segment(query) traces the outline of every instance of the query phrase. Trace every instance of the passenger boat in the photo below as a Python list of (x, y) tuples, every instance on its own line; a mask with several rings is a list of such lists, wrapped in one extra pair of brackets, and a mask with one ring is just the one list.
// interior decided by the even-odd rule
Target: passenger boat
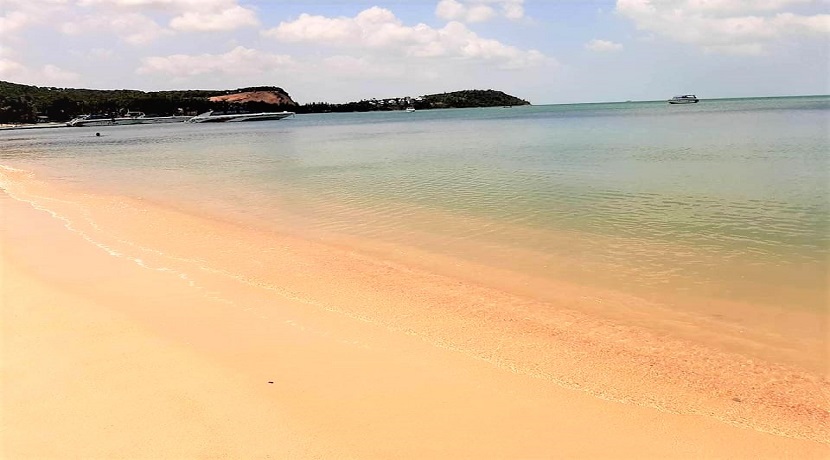
[(191, 118), (187, 116), (174, 116), (148, 117), (142, 112), (128, 112), (126, 116), (119, 117), (103, 115), (82, 115), (73, 119), (65, 124), (71, 127), (96, 126), (131, 125), (136, 124), (152, 124), (184, 122)]
[(193, 117), (186, 121), (189, 123), (224, 122), (242, 122), (255, 121), (278, 120), (295, 115), (295, 113), (286, 111), (280, 112), (239, 113), (225, 114), (215, 114), (214, 111), (209, 111)]
[(668, 104), (683, 104), (696, 103), (700, 100), (694, 95), (689, 95), (675, 96), (668, 100)]

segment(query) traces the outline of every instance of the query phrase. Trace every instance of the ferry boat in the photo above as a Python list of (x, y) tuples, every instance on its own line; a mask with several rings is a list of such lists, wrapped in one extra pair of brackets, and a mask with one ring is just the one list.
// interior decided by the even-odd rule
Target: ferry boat
[(126, 116), (119, 117), (103, 115), (82, 115), (73, 119), (65, 124), (71, 127), (96, 126), (131, 125), (134, 124), (154, 124), (184, 122), (191, 118), (187, 116), (174, 116), (148, 117), (142, 112), (128, 112)]
[(214, 111), (209, 111), (193, 117), (186, 121), (189, 123), (224, 122), (240, 122), (255, 121), (278, 120), (295, 115), (295, 113), (286, 111), (280, 112), (239, 113), (225, 114), (214, 114)]
[(694, 95), (687, 95), (675, 96), (668, 100), (668, 104), (683, 104), (696, 103), (700, 100)]

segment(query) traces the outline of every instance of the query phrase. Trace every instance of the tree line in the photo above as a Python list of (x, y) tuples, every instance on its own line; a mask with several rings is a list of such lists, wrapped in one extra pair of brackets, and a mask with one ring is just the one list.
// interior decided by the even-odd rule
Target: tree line
[(411, 107), (417, 110), (428, 109), (489, 107), (530, 105), (528, 101), (494, 90), (465, 90), (453, 92), (434, 94), (413, 98), (407, 97), (383, 99), (370, 99), (339, 104), (335, 104), (323, 102), (318, 102), (297, 106), (294, 111), (301, 113), (385, 111), (402, 110)]

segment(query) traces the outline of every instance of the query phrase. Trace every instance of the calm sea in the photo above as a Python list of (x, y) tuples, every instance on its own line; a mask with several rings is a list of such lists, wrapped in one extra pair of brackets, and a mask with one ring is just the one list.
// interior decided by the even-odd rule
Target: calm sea
[(157, 125), (5, 131), (0, 133), (0, 164), (37, 171), (46, 178), (151, 199), (261, 226), (323, 239), (344, 235), (452, 256), (529, 275), (603, 284), (644, 295), (657, 292), (760, 302), (787, 307), (817, 309), (826, 307), (830, 238), (830, 96), (811, 97), (705, 100), (696, 105), (674, 106), (659, 102), (560, 105), (381, 113), (299, 115), (280, 121), (254, 123)]

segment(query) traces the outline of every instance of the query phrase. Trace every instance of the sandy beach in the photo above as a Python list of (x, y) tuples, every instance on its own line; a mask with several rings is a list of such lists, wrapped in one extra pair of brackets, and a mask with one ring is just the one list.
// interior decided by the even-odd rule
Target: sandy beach
[[(548, 287), (557, 293), (544, 306), (503, 286), (474, 284), (449, 270), (426, 271), (424, 267), (449, 261), (409, 255), (420, 263), (374, 259), (347, 241), (327, 245), (293, 236), (270, 233), (132, 198), (104, 195), (38, 182), (19, 170), (0, 170), (4, 192), (0, 196), (2, 324), (2, 458), (826, 458), (830, 453), (822, 326), (807, 332), (801, 342), (780, 335), (790, 326), (794, 331), (817, 319), (809, 314), (781, 327), (777, 337), (760, 329), (718, 339), (693, 339), (690, 320), (668, 314), (646, 322), (635, 298), (568, 285)], [(618, 306), (605, 317), (587, 304), (600, 300)], [(712, 327), (727, 332), (734, 324), (713, 322)]]

